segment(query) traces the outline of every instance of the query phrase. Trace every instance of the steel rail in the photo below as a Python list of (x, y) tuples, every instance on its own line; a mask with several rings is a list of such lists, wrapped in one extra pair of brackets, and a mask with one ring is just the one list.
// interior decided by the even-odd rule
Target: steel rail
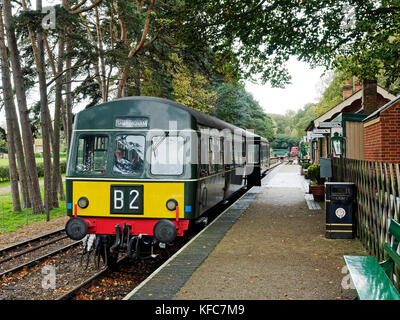
[(75, 242), (67, 245), (61, 248), (52, 251), (48, 253), (30, 261), (17, 266), (13, 268), (0, 273), (0, 278), (5, 276), (11, 273), (14, 273), (26, 267), (31, 267), (48, 258), (62, 252), (67, 250), (75, 246), (79, 245), (82, 241), (77, 241)]
[(2, 263), (18, 257), (25, 254), (35, 251), (41, 248), (59, 241), (64, 239), (68, 237), (69, 236), (66, 235), (53, 239), (52, 240), (41, 244), (37, 246), (35, 246), (19, 252), (13, 255), (11, 255), (2, 259), (0, 259), (0, 263)]
[[(58, 297), (56, 300), (69, 300), (76, 296), (81, 289), (88, 285), (96, 279), (105, 274), (111, 271), (109, 267), (105, 265), (105, 267), (95, 274), (85, 280), (81, 283), (74, 287), (72, 289)], [(122, 257), (115, 263), (119, 264), (127, 259), (128, 255), (126, 255)]]
[(21, 246), (26, 245), (32, 242), (39, 241), (42, 239), (50, 237), (58, 233), (65, 231), (65, 228), (60, 228), (62, 229), (58, 229), (45, 234), (43, 234), (33, 238), (25, 240), (0, 249), (0, 255), (4, 254), (6, 252), (17, 248)]

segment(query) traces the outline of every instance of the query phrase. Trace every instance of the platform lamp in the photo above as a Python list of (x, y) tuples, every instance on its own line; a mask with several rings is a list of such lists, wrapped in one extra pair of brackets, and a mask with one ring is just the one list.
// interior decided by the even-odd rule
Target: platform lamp
[(312, 153), (313, 163), (316, 159), (317, 143), (317, 142), (316, 138), (315, 140), (314, 138), (312, 141)]
[(333, 137), (331, 138), (332, 144), (333, 149), (336, 156), (342, 156), (343, 154), (343, 146), (344, 140), (342, 136), (341, 135), (340, 137), (338, 132), (335, 132)]

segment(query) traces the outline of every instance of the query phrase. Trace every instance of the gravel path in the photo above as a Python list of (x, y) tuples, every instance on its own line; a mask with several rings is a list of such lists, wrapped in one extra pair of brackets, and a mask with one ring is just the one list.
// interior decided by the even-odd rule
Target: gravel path
[(355, 291), (342, 288), (342, 281), (346, 283), (346, 275), (341, 272), (345, 264), (342, 255), (367, 255), (359, 240), (325, 239), (325, 213), (324, 204), (320, 203), (322, 210), (309, 210), (304, 197), (304, 178), (299, 174), (300, 168), (294, 165), (285, 165), (276, 169), (267, 179), (261, 193), (220, 242), (214, 250), (175, 296), (175, 299), (297, 299), (320, 299), (324, 300), (351, 299), (355, 297)]

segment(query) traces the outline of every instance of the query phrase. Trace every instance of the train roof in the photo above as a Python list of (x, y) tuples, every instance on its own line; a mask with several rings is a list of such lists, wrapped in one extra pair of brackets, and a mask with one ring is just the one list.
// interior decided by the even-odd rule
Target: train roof
[(112, 100), (112, 101), (96, 105), (88, 108), (80, 112), (89, 112), (94, 111), (94, 109), (101, 106), (105, 107), (107, 104), (111, 104), (115, 103), (119, 101), (142, 101), (157, 102), (161, 104), (166, 104), (187, 112), (195, 119), (198, 125), (200, 125), (221, 130), (228, 128), (232, 130), (240, 130), (248, 136), (258, 137), (262, 141), (268, 142), (268, 140), (263, 137), (224, 121), (212, 116), (206, 114), (197, 110), (191, 108), (177, 102), (170, 100), (162, 98), (146, 96), (131, 96)]

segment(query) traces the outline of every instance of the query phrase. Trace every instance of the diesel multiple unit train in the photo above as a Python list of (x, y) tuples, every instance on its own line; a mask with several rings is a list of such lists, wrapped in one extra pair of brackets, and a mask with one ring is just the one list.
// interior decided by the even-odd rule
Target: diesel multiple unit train
[(265, 138), (203, 113), (167, 99), (140, 96), (119, 99), (85, 109), (76, 115), (66, 177), (67, 211), (70, 218), (66, 225), (66, 232), (71, 239), (79, 240), (95, 234), (93, 248), (109, 263), (115, 261), (119, 251), (124, 250), (132, 257), (138, 257), (142, 243), (153, 246), (162, 247), (171, 243), (194, 223), (202, 220), (210, 209), (245, 186), (260, 186), (262, 177), (269, 167), (269, 143)]

